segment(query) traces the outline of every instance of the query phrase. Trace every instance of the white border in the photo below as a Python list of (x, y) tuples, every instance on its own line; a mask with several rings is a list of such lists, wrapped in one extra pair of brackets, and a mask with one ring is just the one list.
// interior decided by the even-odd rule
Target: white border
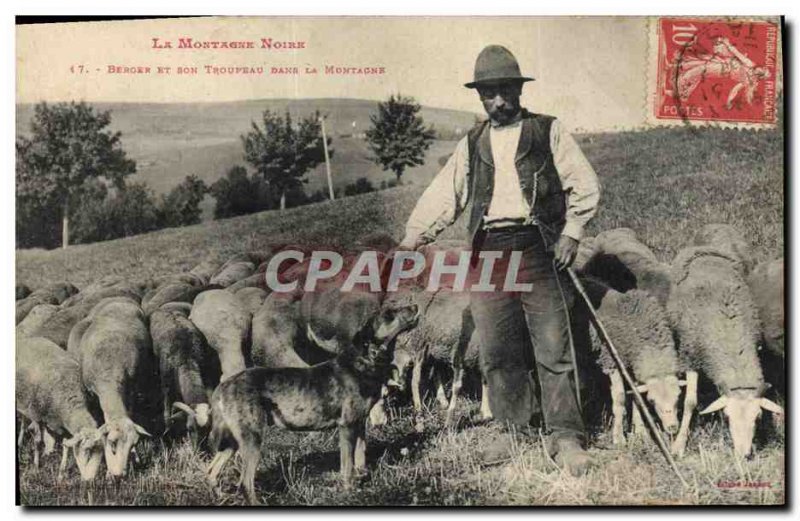
[[(463, 0), (449, 4), (427, 0), (404, 0), (400, 2), (356, 1), (260, 2), (233, 0), (198, 0), (179, 4), (155, 0), (118, 3), (97, 0), (43, 1), (14, 1), (3, 4), (4, 16), (0, 40), (2, 44), (2, 87), (3, 97), (0, 145), (3, 155), (3, 185), (0, 191), (0, 209), (3, 225), (0, 230), (4, 250), (1, 258), (3, 274), (14, 273), (14, 244), (13, 237), (14, 209), (13, 166), (14, 110), (14, 15), (173, 15), (177, 14), (260, 15), (511, 15), (750, 15), (786, 15), (793, 36), (787, 54), (795, 78), (797, 70), (796, 40), (798, 36), (799, 3), (787, 1), (723, 1), (671, 0), (667, 2), (626, 2), (619, 0), (599, 2), (560, 0), (556, 2), (514, 2), (510, 0)], [(403, 509), (392, 512), (368, 510), (358, 512), (338, 510), (292, 511), (184, 511), (168, 510), (112, 511), (106, 510), (73, 512), (57, 510), (36, 513), (37, 518), (47, 519), (64, 516), (106, 515), (142, 518), (157, 521), (201, 515), (205, 517), (268, 516), (272, 519), (313, 519), (352, 516), (387, 516), (395, 518), (410, 516), (424, 520), (468, 516), (473, 517), (506, 516), (531, 519), (627, 516), (674, 516), (689, 519), (724, 516), (752, 516), (787, 517), (792, 514), (786, 511), (684, 510), (669, 511), (627, 510), (515, 510), (511, 511), (463, 510), (414, 511)], [(1, 378), (0, 395), (5, 406), (0, 426), (0, 475), (4, 476), (0, 505), (13, 519), (32, 514), (14, 506), (14, 426), (11, 420), (13, 412), (13, 331), (11, 289), (14, 278), (7, 276), (0, 279), (0, 321), (5, 340), (3, 372)], [(790, 419), (792, 426), (791, 453), (791, 495), (796, 505), (799, 499), (796, 460), (798, 423)], [(786, 172), (797, 175), (797, 132), (791, 129), (792, 163)], [(798, 244), (791, 202), (786, 205), (787, 216), (791, 221), (791, 244)], [(798, 384), (794, 383), (789, 403), (795, 404)], [(795, 80), (787, 94), (793, 101), (796, 97)], [(790, 373), (797, 375), (797, 356), (795, 352)], [(790, 323), (800, 323), (796, 306)], [(794, 201), (798, 185), (795, 181), (790, 200)], [(795, 296), (797, 287), (793, 284), (791, 294)], [(792, 407), (787, 413), (793, 415), (797, 409)]]

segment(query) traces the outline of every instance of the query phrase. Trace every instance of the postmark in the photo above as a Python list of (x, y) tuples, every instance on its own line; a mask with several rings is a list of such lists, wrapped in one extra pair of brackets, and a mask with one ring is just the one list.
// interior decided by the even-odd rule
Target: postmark
[(648, 120), (655, 125), (688, 123), (752, 126), (771, 126), (777, 122), (777, 99), (781, 86), (779, 54), (780, 44), (780, 26), (773, 21), (730, 19), (725, 20), (663, 17), (655, 20), (651, 32), (650, 58), (651, 62), (650, 101), (648, 105)]

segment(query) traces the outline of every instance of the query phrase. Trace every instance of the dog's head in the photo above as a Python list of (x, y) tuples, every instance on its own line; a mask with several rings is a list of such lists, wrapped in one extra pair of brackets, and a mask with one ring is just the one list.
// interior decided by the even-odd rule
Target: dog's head
[(419, 319), (419, 307), (415, 304), (398, 305), (389, 303), (384, 303), (380, 310), (369, 322), (359, 335), (358, 342), (367, 349), (367, 353), (371, 358), (381, 353), (392, 353), (394, 342), (399, 334), (416, 326)]

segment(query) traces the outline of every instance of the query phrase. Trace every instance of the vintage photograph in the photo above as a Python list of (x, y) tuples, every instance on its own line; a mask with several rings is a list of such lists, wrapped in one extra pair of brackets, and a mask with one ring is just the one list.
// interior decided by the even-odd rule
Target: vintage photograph
[(722, 16), (198, 17), (76, 21), (16, 17), (15, 247), (16, 499), (21, 506), (640, 506), (786, 506), (785, 223), (784, 19), (777, 17)]

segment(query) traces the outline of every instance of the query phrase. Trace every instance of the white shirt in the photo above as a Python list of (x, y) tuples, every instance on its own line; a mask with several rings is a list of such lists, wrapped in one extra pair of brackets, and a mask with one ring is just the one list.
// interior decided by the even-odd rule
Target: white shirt
[(521, 133), (522, 126), (521, 121), (514, 124), (502, 127), (490, 127), (490, 139), (494, 169), (494, 186), (492, 198), (486, 215), (484, 219), (487, 223), (504, 219), (524, 219), (529, 215), (530, 209), (528, 204), (523, 195), (515, 163), (515, 157)]
[[(407, 222), (405, 237), (400, 245), (408, 248), (433, 241), (439, 233), (454, 222), (465, 208), (469, 199), (466, 177), (469, 167), (468, 140), (466, 136), (459, 141), (453, 154), (422, 195)], [(584, 226), (595, 215), (600, 195), (600, 186), (596, 173), (570, 134), (565, 131), (558, 120), (553, 120), (550, 133), (550, 145), (554, 163), (567, 198), (566, 223), (562, 233), (577, 240), (582, 239)], [(516, 171), (499, 165), (513, 164), (521, 127), (520, 123), (517, 129), (492, 129), (491, 142), (495, 167), (495, 184), (490, 210), (492, 217), (514, 217), (520, 210), (516, 194), (522, 196)], [(523, 199), (524, 209), (528, 205)], [(503, 150), (495, 147), (496, 142)]]

